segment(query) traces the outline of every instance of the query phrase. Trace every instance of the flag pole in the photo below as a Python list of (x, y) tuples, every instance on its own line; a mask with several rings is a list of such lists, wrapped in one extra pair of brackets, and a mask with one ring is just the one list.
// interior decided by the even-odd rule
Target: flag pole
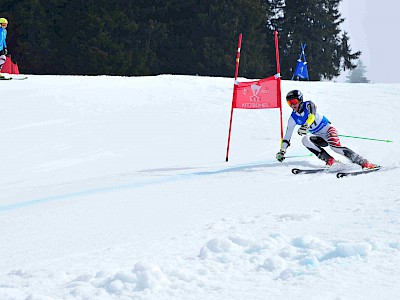
[(281, 85), (280, 66), (280, 61), (278, 43), (278, 33), (275, 29), (274, 33), (275, 43), (276, 62), (277, 72), (276, 77), (277, 75), (277, 82), (278, 85), (277, 90), (279, 103), (280, 113), (280, 136), (281, 134), (280, 143), (280, 147), (282, 146), (283, 138), (283, 125), (282, 110), (281, 91)]
[[(239, 68), (240, 54), (242, 38), (242, 33), (240, 33), (238, 41), (238, 44), (236, 58), (236, 62), (234, 78), (234, 85), (238, 84), (237, 83), (238, 72)], [(234, 102), (235, 92), (235, 88), (233, 88), (232, 104), (231, 107), (230, 120), (229, 129), (227, 146), (226, 155), (226, 162), (228, 161), (229, 151), (230, 142), (231, 132), (232, 122), (233, 114)]]

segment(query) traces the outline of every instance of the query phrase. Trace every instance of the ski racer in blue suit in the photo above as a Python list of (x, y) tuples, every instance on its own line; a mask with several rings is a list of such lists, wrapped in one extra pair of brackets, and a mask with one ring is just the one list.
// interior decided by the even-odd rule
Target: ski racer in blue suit
[(338, 136), (337, 130), (333, 127), (328, 119), (317, 111), (317, 106), (311, 101), (304, 102), (302, 93), (298, 90), (292, 90), (287, 94), (286, 99), (288, 104), (293, 110), (289, 119), (285, 135), (280, 150), (276, 155), (277, 161), (282, 162), (285, 158), (286, 149), (290, 146), (290, 141), (294, 129), (297, 124), (301, 126), (298, 130), (298, 134), (302, 136), (302, 141), (303, 145), (320, 159), (324, 161), (327, 166), (331, 166), (337, 161), (323, 148), (329, 146), (335, 152), (344, 156), (354, 163), (359, 165), (364, 169), (369, 169), (377, 167), (351, 149), (342, 146)]

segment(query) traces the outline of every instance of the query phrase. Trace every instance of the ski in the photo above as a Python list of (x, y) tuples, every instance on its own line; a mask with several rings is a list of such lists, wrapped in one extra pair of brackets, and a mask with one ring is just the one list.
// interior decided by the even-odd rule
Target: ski
[(291, 171), (292, 173), (296, 175), (299, 174), (311, 174), (315, 173), (328, 172), (329, 170), (329, 168), (321, 168), (309, 169), (305, 169), (293, 168)]
[(341, 178), (349, 176), (355, 176), (359, 175), (366, 174), (377, 171), (381, 169), (381, 167), (375, 167), (377, 168), (361, 170), (357, 171), (343, 172), (338, 172), (336, 175), (337, 178)]
[(327, 167), (322, 167), (310, 169), (304, 169), (294, 168), (292, 169), (292, 173), (296, 175), (299, 174), (305, 174), (324, 173), (331, 173), (346, 172), (346, 169), (349, 173), (351, 169), (348, 169), (352, 167), (350, 166), (345, 164), (339, 163), (333, 166)]
[(27, 76), (23, 77), (0, 77), (0, 80), (24, 80), (28, 78)]

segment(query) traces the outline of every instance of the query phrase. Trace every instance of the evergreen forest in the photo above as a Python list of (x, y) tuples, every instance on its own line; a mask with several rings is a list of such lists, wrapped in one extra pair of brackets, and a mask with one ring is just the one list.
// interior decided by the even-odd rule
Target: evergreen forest
[(239, 77), (262, 78), (276, 74), (274, 31), (278, 31), (282, 79), (290, 79), (301, 50), (301, 43), (307, 43), (306, 49), (310, 80), (334, 79), (344, 70), (354, 69), (361, 52), (352, 52), (348, 35), (339, 28), (344, 20), (338, 10), (341, 0), (132, 0), (2, 0), (0, 6), (0, 16), (8, 19), (8, 49), (14, 62), (18, 63), (21, 72), (28, 74), (141, 76), (163, 74), (176, 74), (233, 77), (238, 37), (243, 32)]

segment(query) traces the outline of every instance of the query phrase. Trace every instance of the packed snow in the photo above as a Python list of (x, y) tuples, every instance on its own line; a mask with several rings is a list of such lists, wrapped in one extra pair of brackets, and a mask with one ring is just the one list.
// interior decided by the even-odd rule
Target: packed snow
[[(1, 81), (0, 136), (1, 181), (0, 190), (0, 299), (208, 299), (396, 299), (400, 293), (400, 118), (400, 84), (361, 84), (282, 81), (282, 97), (291, 89), (301, 89), (306, 100), (313, 100), (341, 134), (394, 141), (387, 142), (341, 137), (341, 143), (375, 163), (384, 166), (383, 170), (366, 175), (337, 179), (334, 173), (301, 175), (291, 175), (291, 169), (320, 167), (324, 164), (304, 148), (298, 135), (294, 134), (284, 163), (276, 162), (275, 155), (280, 149), (280, 128), (279, 109), (257, 110), (234, 110), (229, 162), (225, 160), (232, 95), (233, 79), (192, 76), (166, 75), (144, 77), (76, 76), (29, 76), (27, 80)], [(283, 101), (284, 130), (291, 110)], [(358, 169), (343, 158), (329, 151), (349, 168)]]

